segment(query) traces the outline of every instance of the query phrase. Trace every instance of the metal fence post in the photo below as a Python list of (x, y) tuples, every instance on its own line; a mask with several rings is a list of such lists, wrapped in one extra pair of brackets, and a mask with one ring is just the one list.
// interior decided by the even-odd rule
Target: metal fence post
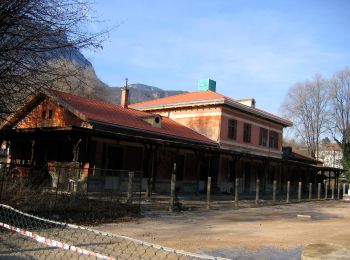
[(6, 170), (6, 164), (4, 164), (0, 163), (0, 175), (1, 179), (0, 194), (0, 204), (2, 200), (2, 194), (4, 189)]
[(325, 200), (329, 199), (328, 198), (328, 183), (325, 183)]
[(302, 182), (298, 182), (298, 199), (299, 203), (301, 200), (301, 196)]
[(255, 203), (258, 204), (259, 202), (259, 189), (260, 181), (258, 178), (256, 181), (256, 198)]
[(176, 181), (176, 174), (174, 173), (172, 174), (171, 183), (171, 192), (170, 196), (171, 196), (170, 200), (170, 204), (169, 211), (172, 212), (173, 212), (174, 208), (175, 201), (175, 197)]
[(170, 199), (169, 212), (173, 212), (174, 208), (175, 200), (176, 182), (176, 163), (174, 163), (173, 174), (172, 172), (171, 180), (171, 184)]
[(287, 197), (286, 202), (289, 203), (290, 201), (290, 181), (287, 181)]
[(211, 178), (209, 175), (208, 179), (207, 188), (207, 209), (210, 209), (210, 202), (211, 186)]
[(273, 182), (273, 202), (277, 201), (276, 200), (276, 196), (277, 182), (275, 179)]
[(320, 200), (321, 196), (321, 183), (318, 183), (317, 194), (317, 199)]
[(312, 183), (309, 183), (309, 200), (313, 199), (312, 198)]
[[(55, 195), (54, 208), (56, 208), (56, 205), (58, 197), (59, 184), (60, 180), (61, 173), (61, 169), (59, 169), (59, 172), (57, 181), (57, 185), (55, 193)], [(56, 168), (57, 170), (57, 167)]]
[(134, 172), (129, 172), (128, 177), (129, 177), (128, 180), (128, 188), (127, 201), (128, 203), (132, 201), (131, 200), (133, 193), (133, 184)]
[(1, 178), (0, 194), (0, 204), (2, 201), (2, 195), (4, 187), (4, 177)]
[(235, 181), (235, 206), (238, 207), (238, 203), (239, 197), (238, 199), (239, 193), (239, 178), (236, 178)]

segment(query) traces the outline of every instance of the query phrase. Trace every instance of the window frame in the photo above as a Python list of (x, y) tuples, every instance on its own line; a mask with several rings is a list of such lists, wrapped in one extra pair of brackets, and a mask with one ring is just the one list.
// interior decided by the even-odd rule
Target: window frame
[(51, 120), (53, 119), (53, 109), (49, 109), (51, 110), (48, 110), (48, 119)]
[(266, 147), (268, 143), (269, 132), (268, 129), (261, 127), (260, 126), (259, 139), (259, 145), (262, 146)]
[(228, 122), (228, 138), (234, 140), (238, 139), (237, 138), (237, 120), (235, 119), (229, 119)]
[(269, 147), (273, 149), (279, 149), (279, 145), (278, 144), (279, 140), (279, 136), (278, 132), (274, 131), (269, 131)]
[(243, 132), (243, 142), (248, 143), (252, 142), (251, 141), (251, 135), (252, 125), (248, 123), (244, 123)]
[(44, 109), (41, 113), (41, 118), (42, 120), (46, 120), (47, 115), (47, 111), (45, 110)]

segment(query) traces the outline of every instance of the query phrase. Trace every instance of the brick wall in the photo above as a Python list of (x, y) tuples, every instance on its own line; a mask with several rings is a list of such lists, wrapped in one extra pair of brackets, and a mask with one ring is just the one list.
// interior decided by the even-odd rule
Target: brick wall
[(175, 109), (170, 112), (166, 111), (157, 112), (163, 116), (166, 116), (204, 135), (214, 141), (219, 141), (220, 135), (221, 112), (221, 108), (217, 107), (208, 107), (204, 108), (182, 109)]
[[(220, 136), (220, 140), (224, 146), (229, 147), (239, 146), (241, 150), (249, 150), (254, 153), (261, 155), (268, 155), (281, 156), (282, 152), (283, 127), (277, 124), (256, 117), (248, 114), (233, 110), (223, 109), (222, 112), (221, 127)], [(237, 120), (237, 131), (235, 140), (229, 138), (229, 120), (231, 119)], [(278, 135), (278, 148), (269, 148), (269, 132), (274, 130)], [(260, 127), (267, 129), (268, 131), (267, 145), (265, 146), (259, 145)], [(243, 141), (244, 124), (246, 123), (251, 125), (251, 140), (247, 143)]]
[[(281, 157), (282, 152), (281, 148), (282, 144), (283, 127), (282, 126), (246, 113), (231, 109), (220, 107), (210, 107), (198, 108), (194, 107), (189, 109), (173, 109), (170, 111), (157, 111), (160, 115), (169, 117), (174, 120), (206, 136), (214, 141), (219, 142), (222, 147), (239, 151), (249, 152), (260, 155), (277, 157)], [(230, 118), (237, 120), (237, 127), (236, 140), (233, 140), (228, 137), (228, 126)], [(269, 132), (271, 131), (278, 133), (278, 148), (269, 148)], [(245, 123), (251, 124), (251, 141), (247, 143), (243, 141), (243, 131)], [(267, 129), (268, 131), (267, 145), (263, 146), (259, 145), (260, 127)]]

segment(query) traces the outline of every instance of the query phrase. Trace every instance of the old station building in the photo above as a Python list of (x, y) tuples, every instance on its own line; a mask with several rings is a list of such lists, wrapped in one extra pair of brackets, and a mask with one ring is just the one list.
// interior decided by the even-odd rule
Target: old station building
[(240, 178), (240, 193), (248, 195), (255, 191), (256, 179), (260, 180), (260, 189), (262, 193), (271, 191), (273, 181), (277, 181), (277, 192), (284, 192), (286, 183), (289, 179), (295, 191), (298, 181), (316, 183), (322, 177), (318, 174), (320, 162), (297, 154), (288, 148), (282, 149), (283, 129), (293, 124), (289, 121), (259, 109), (254, 99), (236, 100), (217, 93), (215, 80), (200, 81), (199, 91), (128, 105), (128, 90), (126, 86), (122, 92), (121, 104), (117, 105), (57, 91), (40, 92), (28, 98), (27, 102), (5, 121), (0, 126), (1, 139), (6, 140), (10, 150), (11, 162), (26, 164), (32, 167), (56, 166), (61, 163), (74, 162), (81, 170), (78, 177), (84, 181), (88, 191), (99, 191), (110, 190), (119, 184), (120, 173), (132, 171), (142, 173), (142, 190), (156, 192), (169, 192), (171, 175), (176, 163), (177, 187), (178, 192), (191, 193), (205, 192), (208, 175), (212, 180), (212, 191), (219, 193), (232, 193), (235, 179)]

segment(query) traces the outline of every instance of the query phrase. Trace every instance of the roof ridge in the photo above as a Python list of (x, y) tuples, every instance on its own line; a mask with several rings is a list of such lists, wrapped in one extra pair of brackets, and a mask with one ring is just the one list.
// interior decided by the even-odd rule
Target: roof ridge
[[(120, 104), (111, 102), (110, 101), (102, 100), (90, 97), (81, 96), (70, 92), (67, 92), (59, 90), (50, 90), (50, 92), (54, 92), (59, 93), (65, 95), (69, 95), (74, 97), (91, 101), (105, 104), (107, 105), (114, 106), (119, 109), (127, 109), (131, 110), (136, 111), (139, 113), (153, 115), (155, 114), (150, 112), (145, 111), (141, 111), (133, 108), (129, 106), (126, 108), (122, 107)], [(66, 101), (61, 100), (64, 102)]]
[(55, 90), (51, 89), (46, 91), (49, 91), (47, 92), (60, 93), (66, 95), (68, 95), (83, 99), (94, 101), (100, 102), (113, 105), (119, 106), (122, 107), (119, 104), (110, 102), (111, 101), (103, 100), (99, 99), (90, 97), (83, 96), (73, 93), (60, 90)]

